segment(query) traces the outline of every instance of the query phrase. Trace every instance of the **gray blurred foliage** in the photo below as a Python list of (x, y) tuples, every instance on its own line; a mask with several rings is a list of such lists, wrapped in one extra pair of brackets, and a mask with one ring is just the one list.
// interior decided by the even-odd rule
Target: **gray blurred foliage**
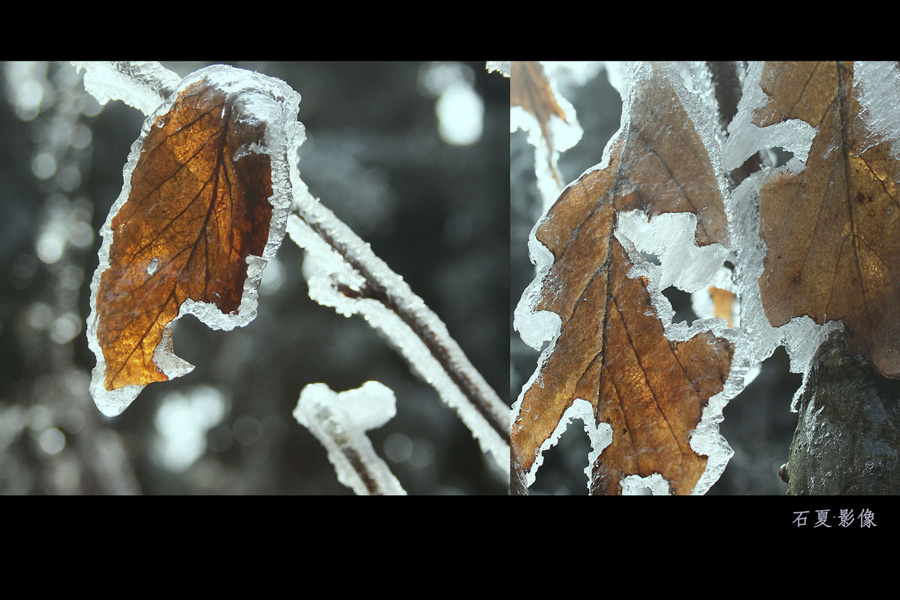
[[(358, 318), (347, 319), (310, 301), (300, 271), (303, 253), (287, 239), (261, 295), (259, 316), (248, 327), (228, 332), (212, 331), (188, 316), (176, 322), (175, 352), (197, 366), (187, 377), (148, 386), (122, 416), (107, 420), (94, 406), (87, 389), (94, 358), (85, 341), (84, 322), (89, 310), (89, 283), (97, 263), (98, 231), (121, 188), (124, 161), (141, 128), (143, 115), (117, 101), (101, 107), (84, 92), (80, 77), (68, 63), (3, 64), (0, 85), (0, 458), (0, 494), (351, 494), (336, 478), (322, 446), (290, 416), (302, 387), (320, 381), (339, 391), (356, 387), (373, 378), (395, 390), (399, 414), (387, 425), (369, 435), (409, 494), (505, 494), (507, 483), (483, 455), (463, 423), (373, 330)], [(313, 193), (358, 232), (441, 318), (477, 368), (495, 389), (503, 389), (510, 356), (501, 326), (507, 316), (509, 247), (508, 79), (484, 70), (484, 63), (449, 65), (465, 75), (485, 102), (484, 133), (477, 144), (456, 147), (443, 142), (436, 132), (435, 97), (420, 86), (420, 74), (435, 65), (415, 63), (310, 63), (258, 62), (233, 64), (283, 79), (303, 96), (299, 116), (309, 136), (301, 151), (301, 173)], [(206, 403), (207, 428), (198, 458), (179, 469), (160, 459), (161, 422), (156, 419), (180, 397)], [(184, 77), (204, 63), (163, 63)]]

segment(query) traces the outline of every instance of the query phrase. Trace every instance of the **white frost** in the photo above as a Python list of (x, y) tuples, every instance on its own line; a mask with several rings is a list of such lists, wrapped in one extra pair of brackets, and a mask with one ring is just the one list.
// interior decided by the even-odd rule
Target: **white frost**
[(862, 117), (869, 131), (879, 139), (889, 144), (894, 158), (900, 161), (900, 113), (897, 109), (897, 100), (900, 96), (900, 70), (894, 62), (877, 62), (859, 61), (854, 64), (854, 83), (862, 110)]
[(150, 116), (166, 99), (160, 92), (160, 88), (150, 84), (151, 80), (163, 84), (165, 88), (174, 89), (181, 79), (174, 73), (154, 62), (138, 62), (130, 64), (134, 72), (130, 74), (123, 73), (111, 62), (72, 62), (76, 69), (84, 71), (84, 84), (87, 91), (103, 106), (111, 100), (120, 100)]
[(504, 76), (508, 78), (510, 77), (510, 61), (486, 61), (486, 70), (489, 72), (499, 72)]
[(670, 494), (670, 490), (668, 482), (658, 472), (646, 477), (642, 477), (637, 475), (631, 475), (623, 478), (620, 484), (622, 491), (622, 495), (659, 495), (666, 496)]
[(723, 151), (725, 168), (729, 171), (739, 168), (745, 161), (759, 151), (780, 147), (794, 155), (784, 168), (793, 172), (801, 170), (805, 164), (816, 130), (806, 122), (799, 120), (786, 121), (761, 129), (751, 122), (755, 109), (763, 107), (769, 99), (758, 83), (763, 69), (763, 63), (752, 63), (749, 69), (737, 113), (728, 127), (729, 136), (724, 145)]
[(334, 467), (339, 481), (359, 494), (406, 495), (405, 491), (384, 461), (378, 456), (365, 432), (382, 426), (396, 415), (395, 395), (391, 389), (376, 381), (368, 381), (360, 388), (338, 393), (321, 383), (307, 385), (301, 392), (294, 414), (295, 420), (311, 431), (327, 450), (329, 460)]
[[(514, 329), (519, 332), (524, 342), (535, 350), (540, 350), (545, 344), (556, 340), (561, 332), (561, 318), (555, 313), (548, 311), (539, 311), (535, 308), (540, 301), (543, 284), (543, 277), (538, 276), (528, 285), (514, 311)], [(539, 275), (548, 272), (553, 262), (553, 256), (549, 249), (538, 241), (533, 228), (528, 240), (529, 255)]]
[[(694, 242), (697, 217), (692, 213), (665, 213), (650, 218), (641, 211), (636, 210), (618, 214), (618, 225), (615, 234), (620, 241), (629, 240), (639, 252), (658, 256), (661, 266), (651, 268), (659, 271), (657, 275), (659, 289), (666, 289), (673, 286), (690, 293), (706, 287), (715, 278), (728, 255), (728, 251), (719, 244), (698, 247)], [(644, 262), (641, 257), (636, 254), (631, 256), (633, 262)]]
[(608, 63), (593, 61), (541, 61), (542, 64), (548, 77), (562, 85), (569, 86), (583, 86), (595, 79), (606, 68)]

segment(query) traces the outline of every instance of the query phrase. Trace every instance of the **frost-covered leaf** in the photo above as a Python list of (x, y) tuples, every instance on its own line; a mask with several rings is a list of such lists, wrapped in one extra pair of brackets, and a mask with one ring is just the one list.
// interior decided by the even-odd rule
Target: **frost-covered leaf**
[[(724, 255), (713, 250), (702, 256), (707, 265), (685, 263), (688, 250), (727, 244), (730, 237), (721, 180), (708, 152), (711, 136), (699, 129), (685, 103), (686, 90), (678, 85), (679, 76), (668, 65), (640, 65), (631, 71), (622, 128), (608, 147), (604, 163), (569, 185), (535, 229), (532, 248), (540, 273), (517, 310), (517, 325), (528, 343), (550, 342), (535, 375), (520, 396), (512, 430), (513, 470), (530, 480), (540, 462), (541, 449), (551, 443), (563, 417), (579, 399), (591, 403), (597, 423), (609, 424), (610, 439), (593, 466), (591, 492), (602, 494), (622, 493), (631, 477), (661, 476), (674, 494), (692, 493), (707, 467), (707, 457), (692, 448), (692, 438), (712, 397), (722, 391), (731, 369), (735, 344), (709, 329), (693, 328), (678, 340), (668, 338), (660, 308), (659, 291), (654, 289), (634, 244), (654, 244), (653, 240), (630, 240), (642, 218), (649, 228), (660, 219), (672, 226), (660, 234), (659, 247), (671, 244), (677, 224), (692, 231), (679, 251), (682, 266), (669, 265), (661, 278), (677, 280), (680, 272), (715, 270)], [(702, 276), (694, 285), (705, 285)]]
[[(549, 146), (548, 158), (553, 155), (554, 149), (553, 134), (551, 130), (551, 120), (554, 116), (564, 122), (568, 119), (564, 110), (559, 104), (549, 81), (546, 77), (540, 63), (534, 62), (513, 61), (510, 66), (511, 88), (510, 93), (510, 105), (520, 107), (533, 116), (536, 120), (540, 129), (543, 141)], [(558, 184), (562, 183), (555, 165), (551, 161), (548, 165)]]
[(287, 151), (296, 143), (298, 95), (280, 81), (226, 67), (213, 67), (197, 72), (182, 83), (176, 96), (148, 117), (125, 168), (125, 183), (103, 229), (104, 241), (92, 287), (92, 312), (87, 335), (98, 360), (91, 391), (100, 410), (112, 416), (124, 410), (146, 384), (186, 374), (193, 367), (172, 352), (172, 321), (189, 312), (213, 328), (228, 329), (248, 323), (256, 315), (256, 293), (266, 261), (271, 258), (283, 238), (290, 201)]
[[(782, 62), (765, 64), (759, 83), (768, 101), (752, 113), (752, 123), (759, 128), (774, 127), (799, 120), (815, 130), (804, 169), (779, 169), (761, 183), (759, 191), (759, 233), (767, 247), (759, 285), (766, 316), (775, 328), (806, 314), (819, 324), (840, 320), (850, 334), (849, 350), (864, 354), (884, 376), (900, 378), (900, 207), (900, 163), (896, 154), (898, 138), (877, 134), (883, 116), (876, 105), (865, 111), (860, 99), (861, 83), (853, 63), (819, 62)], [(888, 117), (896, 121), (896, 94)], [(896, 66), (885, 74), (897, 78)]]
[(540, 62), (512, 61), (510, 65), (510, 87), (511, 131), (520, 128), (529, 132), (529, 141), (535, 148), (535, 171), (538, 178), (538, 184), (547, 203), (557, 196), (564, 183), (558, 169), (557, 161), (559, 152), (572, 147), (581, 137), (582, 131), (575, 118), (573, 107), (558, 94)]

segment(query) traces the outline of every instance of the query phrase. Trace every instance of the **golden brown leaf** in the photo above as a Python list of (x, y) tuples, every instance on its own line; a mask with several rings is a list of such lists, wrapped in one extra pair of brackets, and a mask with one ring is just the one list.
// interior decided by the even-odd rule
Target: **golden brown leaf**
[(148, 132), (132, 175), (130, 195), (111, 222), (113, 237), (109, 250), (109, 267), (102, 273), (96, 297), (97, 337), (106, 363), (104, 386), (108, 390), (169, 379), (153, 358), (158, 347), (172, 346), (167, 329), (187, 300), (213, 304), (224, 314), (238, 312), (244, 290), (248, 255), (261, 256), (268, 240), (272, 206), (268, 200), (272, 193), (270, 158), (266, 154), (247, 152), (248, 145), (261, 143), (266, 125), (243, 118), (240, 98), (202, 80), (182, 90), (170, 111), (159, 117)]
[(596, 419), (612, 426), (612, 441), (595, 463), (592, 490), (596, 493), (619, 494), (621, 480), (628, 475), (662, 474), (674, 493), (690, 493), (706, 467), (706, 457), (698, 455), (690, 448), (690, 438), (710, 397), (723, 389), (733, 354), (732, 343), (704, 332), (680, 343), (668, 340), (652, 302), (645, 278), (629, 278), (632, 261), (614, 234), (618, 213), (638, 209), (649, 215), (673, 212), (692, 212), (700, 218), (694, 237), (699, 246), (727, 242), (727, 226), (723, 202), (709, 156), (669, 80), (652, 67), (655, 75), (639, 84), (632, 99), (631, 120), (611, 150), (607, 169), (589, 171), (564, 191), (536, 231), (537, 239), (553, 253), (554, 261), (544, 281), (536, 311), (552, 311), (562, 318), (561, 332), (553, 351), (541, 366), (538, 378), (525, 392), (512, 431), (513, 459), (524, 473), (531, 470), (540, 446), (550, 437), (575, 399), (585, 399), (593, 405)]
[(754, 113), (754, 123), (761, 127), (798, 118), (817, 128), (805, 169), (798, 173), (781, 173), (765, 183), (760, 191), (760, 234), (768, 248), (760, 281), (761, 295), (767, 317), (773, 326), (782, 326), (794, 317), (807, 315), (820, 324), (840, 319), (850, 334), (849, 350), (866, 355), (884, 376), (900, 377), (900, 249), (898, 177), (900, 166), (884, 142), (874, 137), (865, 126), (855, 88), (853, 63), (817, 62), (767, 63), (760, 84), (769, 97), (768, 103)]

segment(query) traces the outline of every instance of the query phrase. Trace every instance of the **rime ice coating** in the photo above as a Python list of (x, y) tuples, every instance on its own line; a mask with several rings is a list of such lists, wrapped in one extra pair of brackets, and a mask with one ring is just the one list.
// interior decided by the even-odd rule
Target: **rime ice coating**
[(395, 396), (391, 389), (378, 382), (368, 381), (360, 388), (338, 393), (331, 390), (325, 383), (308, 384), (301, 392), (294, 414), (295, 420), (311, 431), (327, 450), (329, 460), (334, 467), (339, 481), (359, 495), (373, 494), (386, 495), (407, 495), (405, 491), (388, 467), (375, 451), (365, 432), (382, 426), (396, 415)]
[(855, 64), (856, 77), (855, 84), (859, 89), (859, 100), (863, 111), (862, 115), (870, 132), (882, 139), (890, 143), (892, 155), (900, 161), (900, 113), (897, 109), (897, 100), (900, 96), (900, 69), (895, 63), (878, 61), (874, 62), (860, 61)]
[(169, 92), (178, 86), (180, 79), (177, 75), (154, 62), (137, 62), (119, 66), (110, 62), (74, 62), (76, 68), (85, 71), (84, 84), (87, 91), (102, 105), (112, 100), (120, 100), (149, 116), (166, 98)]
[[(238, 310), (226, 314), (213, 304), (188, 300), (182, 303), (176, 320), (185, 314), (192, 314), (212, 328), (229, 330), (238, 326), (244, 326), (255, 318), (257, 305), (257, 292), (265, 265), (274, 255), (283, 238), (291, 202), (290, 176), (288, 162), (305, 138), (303, 126), (296, 119), (301, 97), (283, 82), (251, 72), (224, 66), (213, 66), (193, 73), (182, 81), (177, 88), (182, 89), (204, 79), (228, 94), (241, 94), (242, 119), (266, 124), (263, 143), (237, 149), (234, 160), (247, 153), (268, 154), (271, 165), (272, 196), (268, 200), (273, 207), (267, 242), (260, 256), (248, 255), (246, 277)], [(115, 416), (124, 411), (143, 389), (144, 385), (128, 385), (108, 392), (105, 384), (106, 362), (98, 340), (98, 323), (97, 296), (103, 272), (110, 267), (110, 251), (114, 235), (111, 225), (115, 216), (128, 200), (132, 185), (132, 174), (140, 158), (144, 141), (157, 119), (171, 110), (175, 97), (174, 93), (169, 99), (149, 113), (140, 136), (133, 145), (123, 171), (124, 181), (122, 190), (101, 230), (103, 241), (99, 254), (99, 264), (92, 281), (91, 311), (87, 325), (89, 346), (98, 358), (92, 376), (91, 393), (99, 409), (108, 416)], [(87, 65), (91, 92), (103, 98), (118, 98), (147, 112), (154, 95), (140, 77), (130, 87), (119, 71), (103, 66)], [(165, 327), (161, 342), (153, 352), (153, 361), (168, 378), (184, 375), (194, 367), (172, 353), (171, 323)], [(156, 69), (158, 81), (171, 82), (174, 74), (163, 76)]]
[(486, 68), (487, 72), (498, 72), (502, 75), (508, 78), (510, 75), (510, 61), (486, 61)]

